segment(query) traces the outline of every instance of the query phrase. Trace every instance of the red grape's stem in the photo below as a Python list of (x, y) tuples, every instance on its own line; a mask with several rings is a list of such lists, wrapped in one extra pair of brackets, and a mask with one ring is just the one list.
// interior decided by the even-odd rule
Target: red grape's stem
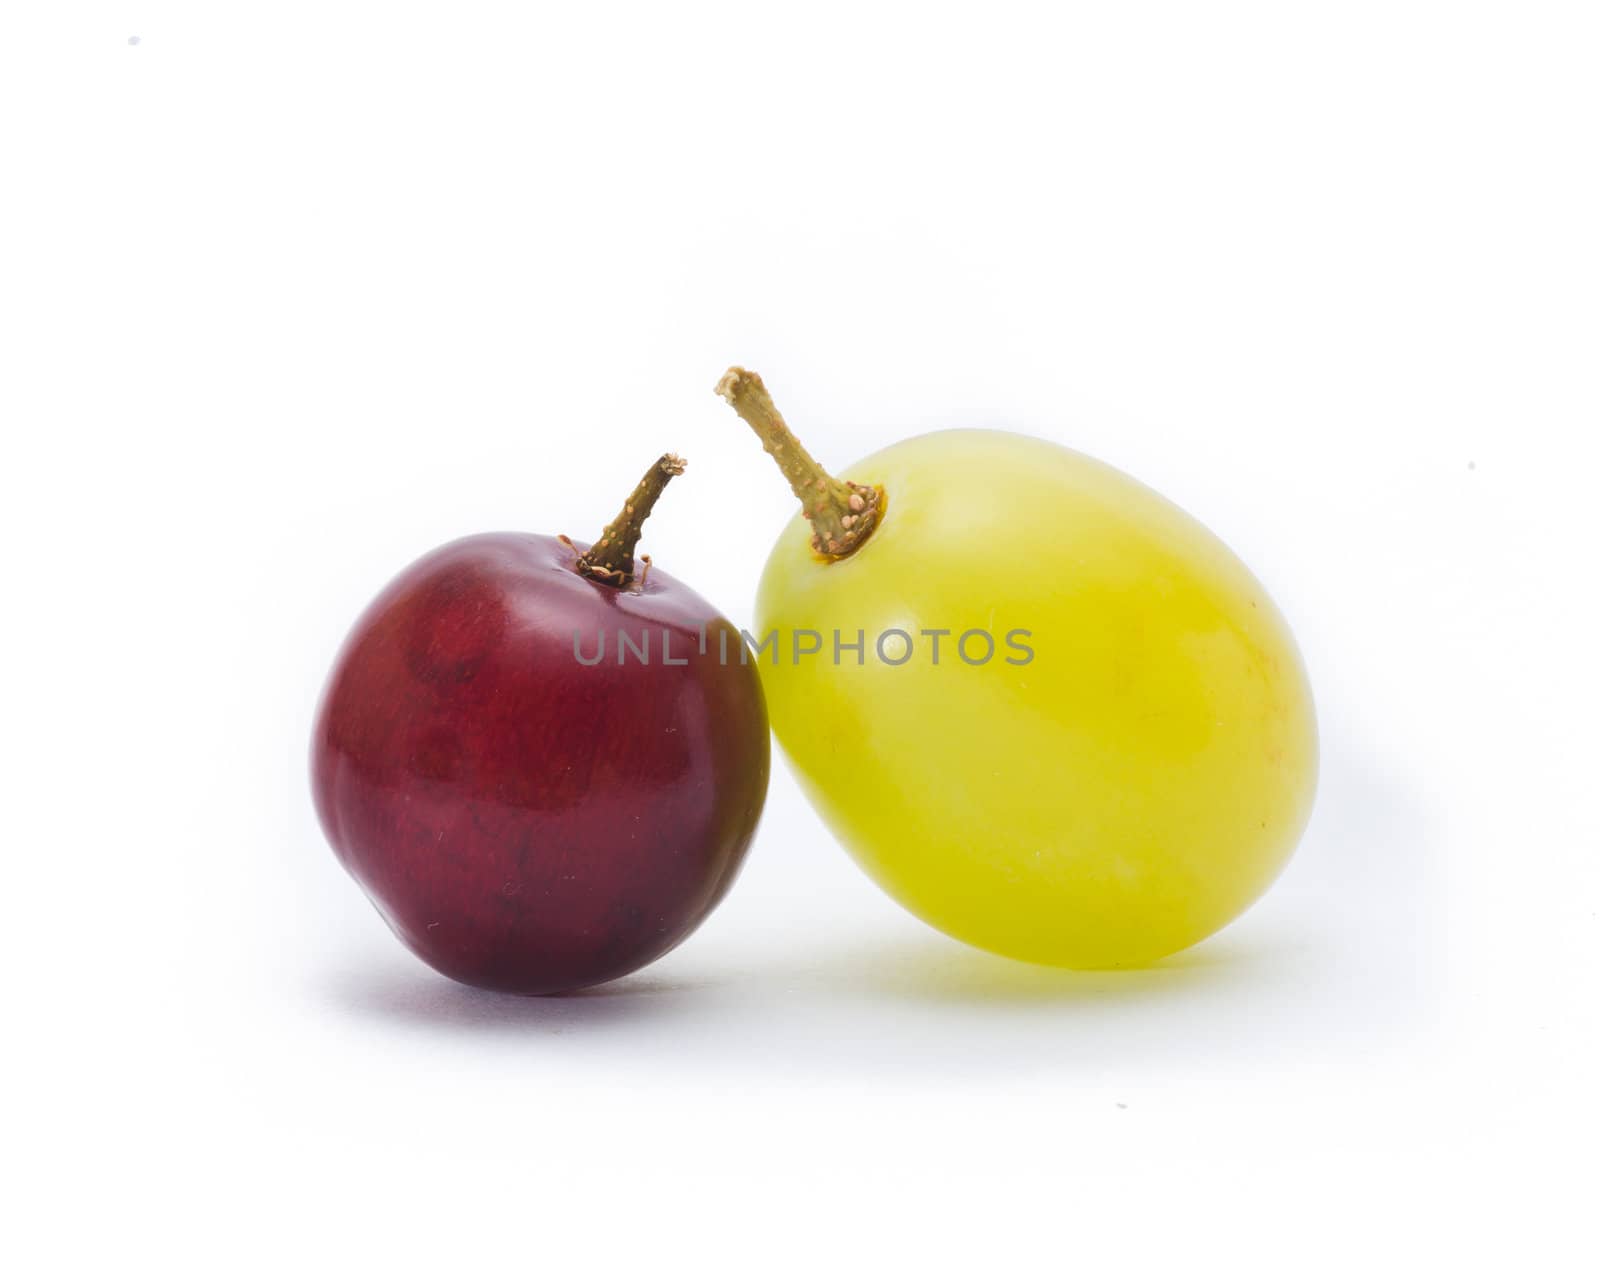
[[(575, 570), (592, 580), (615, 587), (625, 587), (633, 579), (634, 553), (645, 521), (670, 480), (685, 471), (686, 463), (682, 457), (669, 453), (661, 456), (645, 475), (629, 497), (615, 521), (606, 527), (600, 538), (585, 552), (578, 554)], [(647, 566), (650, 559), (643, 558)]]
[(865, 543), (881, 519), (885, 498), (882, 488), (835, 479), (810, 455), (788, 427), (757, 373), (733, 366), (715, 388), (754, 431), (780, 467), (813, 530), (812, 546), (820, 555), (835, 561), (849, 556)]

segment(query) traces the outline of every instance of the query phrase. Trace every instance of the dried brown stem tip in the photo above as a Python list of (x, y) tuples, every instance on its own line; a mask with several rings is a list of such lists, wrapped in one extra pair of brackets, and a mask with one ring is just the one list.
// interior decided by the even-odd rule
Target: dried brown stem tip
[[(617, 519), (606, 527), (600, 538), (587, 551), (578, 555), (576, 565), (577, 572), (597, 582), (621, 588), (632, 582), (634, 566), (634, 551), (641, 534), (642, 526), (671, 478), (684, 472), (687, 462), (680, 456), (669, 453), (661, 456), (645, 475), (629, 497)], [(650, 559), (643, 558), (647, 566)]]
[(757, 373), (733, 366), (715, 388), (754, 431), (781, 468), (813, 529), (812, 546), (819, 554), (835, 560), (847, 557), (864, 543), (876, 527), (882, 508), (882, 493), (876, 487), (835, 479), (808, 453), (788, 427)]

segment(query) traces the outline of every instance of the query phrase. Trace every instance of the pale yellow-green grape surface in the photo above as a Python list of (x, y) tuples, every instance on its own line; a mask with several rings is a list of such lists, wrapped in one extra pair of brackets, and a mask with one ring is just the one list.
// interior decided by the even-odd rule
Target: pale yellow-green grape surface
[[(1200, 941), (1233, 919), (1264, 891), (1290, 857), (1310, 814), (1318, 766), (1315, 718), (1307, 678), (1288, 626), (1248, 569), (1207, 528), (1149, 489), (1101, 462), (1039, 439), (999, 432), (951, 431), (905, 440), (838, 474), (885, 489), (888, 504), (880, 527), (852, 557), (825, 563), (810, 549), (808, 524), (798, 515), (776, 544), (757, 593), (757, 636), (778, 630), (781, 655), (760, 657), (773, 725), (809, 797), (845, 847), (892, 896), (929, 923), (968, 943), (1018, 959), (1085, 968), (1147, 963)], [(847, 646), (864, 634), (864, 657), (834, 647), (836, 629)]]

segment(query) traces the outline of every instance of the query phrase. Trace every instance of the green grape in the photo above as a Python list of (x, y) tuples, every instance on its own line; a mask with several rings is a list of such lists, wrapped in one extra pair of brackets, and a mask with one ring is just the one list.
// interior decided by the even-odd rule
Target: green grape
[(1309, 818), (1317, 772), (1316, 722), (1305, 669), (1286, 623), (1250, 570), (1211, 532), (1158, 494), (1107, 465), (1052, 443), (1011, 433), (953, 430), (905, 440), (851, 466), (848, 484), (826, 475), (789, 433), (756, 375), (732, 370), (719, 388), (774, 452), (804, 506), (773, 549), (758, 589), (756, 636), (778, 635), (761, 659), (772, 724), (801, 784), (826, 823), (866, 871), (908, 910), (957, 939), (1014, 958), (1080, 968), (1145, 964), (1200, 941), (1234, 919), (1264, 891), (1288, 860)]

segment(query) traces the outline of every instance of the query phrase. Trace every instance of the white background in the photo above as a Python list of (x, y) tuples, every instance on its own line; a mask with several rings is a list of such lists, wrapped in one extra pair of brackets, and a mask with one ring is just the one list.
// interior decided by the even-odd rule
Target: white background
[[(4, 525), (5, 1061), (6, 1275), (47, 1278), (522, 1278), (1401, 1278), (1468, 1265), (1525, 1278), (1576, 1279), (1593, 1269), (1597, 952), (1596, 673), (1600, 37), (1593, 5), (1540, 3), (878, 4), (11, 3), (0, 27), (0, 518)], [(482, 529), (592, 532), (661, 449), (691, 459), (647, 533), (647, 550), (741, 622), (790, 499), (767, 459), (710, 388), (730, 361), (760, 368), (817, 455), (834, 465), (936, 426), (1004, 426), (1070, 443), (1132, 472), (1208, 522), (1261, 575), (1298, 631), (1320, 703), (1325, 765), (1313, 828), (1278, 888), (1218, 939), (1147, 973), (1073, 976), (996, 961), (946, 941), (889, 903), (834, 845), (778, 767), (762, 832), (735, 892), (699, 934), (657, 967), (583, 997), (533, 1002), (471, 992), (434, 977), (392, 938), (326, 849), (310, 811), (304, 764), (315, 694), (345, 628), (392, 572), (437, 542)]]

